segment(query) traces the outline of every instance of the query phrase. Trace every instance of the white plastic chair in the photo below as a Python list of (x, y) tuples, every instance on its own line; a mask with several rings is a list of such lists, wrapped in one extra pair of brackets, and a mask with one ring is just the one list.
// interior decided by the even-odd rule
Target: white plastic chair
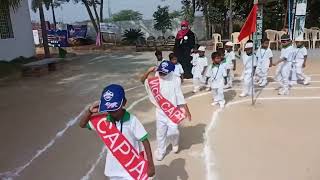
[(217, 48), (217, 47), (220, 43), (223, 48), (223, 44), (221, 40), (221, 35), (217, 33), (213, 33), (212, 35), (213, 47), (214, 52), (216, 52)]
[(312, 48), (310, 47), (311, 45), (310, 39), (311, 31), (308, 29), (304, 28), (303, 37), (302, 43), (303, 42), (307, 42), (308, 46), (308, 48)]
[(276, 44), (276, 50), (277, 50), (279, 49), (278, 42), (279, 39), (278, 38), (279, 35), (277, 31), (268, 29), (269, 30), (265, 30), (265, 34), (266, 32), (267, 37), (269, 40), (269, 49), (271, 45), (272, 44)]
[(238, 39), (238, 38), (240, 34), (239, 32), (233, 32), (231, 35), (231, 41), (235, 47), (235, 45), (237, 45), (241, 46), (241, 44)]
[(316, 30), (312, 29), (310, 33), (311, 33), (312, 48), (315, 49), (316, 47), (316, 42), (320, 42), (320, 30)]

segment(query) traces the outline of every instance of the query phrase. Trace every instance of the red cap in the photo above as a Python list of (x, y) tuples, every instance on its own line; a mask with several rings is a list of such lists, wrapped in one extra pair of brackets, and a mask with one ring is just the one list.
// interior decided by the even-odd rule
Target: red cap
[(189, 26), (189, 22), (185, 20), (181, 22), (181, 26)]

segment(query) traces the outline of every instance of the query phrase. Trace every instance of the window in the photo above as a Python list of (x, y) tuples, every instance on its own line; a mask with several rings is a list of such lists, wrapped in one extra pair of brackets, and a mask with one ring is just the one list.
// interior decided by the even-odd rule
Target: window
[(13, 36), (12, 23), (11, 25), (10, 11), (8, 6), (0, 6), (0, 39), (6, 39), (15, 37)]

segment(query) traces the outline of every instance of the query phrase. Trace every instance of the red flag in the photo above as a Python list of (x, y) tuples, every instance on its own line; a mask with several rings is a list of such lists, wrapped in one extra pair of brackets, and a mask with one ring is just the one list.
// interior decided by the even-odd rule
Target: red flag
[(245, 23), (242, 27), (241, 32), (240, 30), (240, 35), (238, 37), (239, 42), (248, 36), (255, 32), (256, 32), (256, 22), (258, 6), (259, 5), (255, 4), (254, 5), (248, 17), (247, 18)]

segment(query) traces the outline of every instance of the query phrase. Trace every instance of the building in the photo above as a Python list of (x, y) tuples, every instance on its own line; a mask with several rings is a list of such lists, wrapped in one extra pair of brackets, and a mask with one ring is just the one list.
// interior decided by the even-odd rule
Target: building
[(26, 57), (30, 57), (35, 55), (35, 50), (31, 21), (28, 4), (28, 0), (21, 0), (21, 6), (14, 11), (14, 10), (8, 7), (1, 5), (0, 8), (0, 60), (4, 60), (9, 61), (13, 59), (21, 56)]

